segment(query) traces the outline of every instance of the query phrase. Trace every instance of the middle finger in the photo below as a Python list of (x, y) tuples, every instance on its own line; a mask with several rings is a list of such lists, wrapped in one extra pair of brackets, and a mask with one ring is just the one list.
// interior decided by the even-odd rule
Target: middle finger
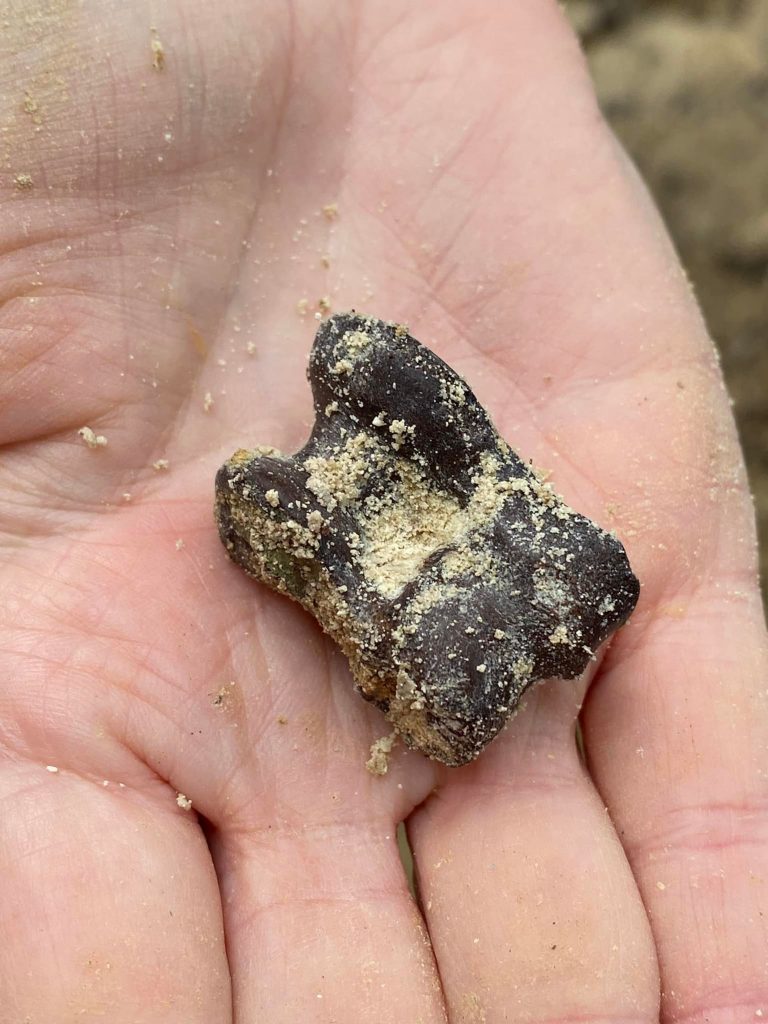
[(560, 682), (534, 689), (517, 719), (479, 761), (455, 772), (408, 822), (424, 911), (442, 979), (451, 1022), (491, 1024), (496, 1021), (535, 1022), (570, 1020), (652, 1022), (658, 1020), (659, 986), (656, 959), (647, 918), (622, 849), (602, 803), (580, 762), (574, 739), (574, 723), (578, 711), (579, 687)]

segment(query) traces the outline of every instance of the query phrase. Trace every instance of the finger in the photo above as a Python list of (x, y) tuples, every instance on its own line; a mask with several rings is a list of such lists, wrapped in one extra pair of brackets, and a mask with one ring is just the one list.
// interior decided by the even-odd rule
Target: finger
[(202, 834), (192, 815), (178, 808), (171, 790), (162, 783), (150, 782), (153, 794), (122, 785), (119, 780), (86, 779), (61, 764), (57, 770), (5, 753), (0, 774), (0, 919), (6, 940), (0, 946), (1, 1022), (102, 1020), (125, 1024), (185, 1021), (191, 1024), (231, 1024), (229, 981), (216, 877)]
[(377, 1024), (382, 1020), (442, 1024), (446, 1021), (441, 988), (427, 934), (408, 888), (396, 845), (394, 823), (353, 821), (289, 828), (278, 821), (261, 829), (216, 832), (213, 843), (222, 888), (236, 1020), (265, 1020), (273, 1024), (322, 1021), (337, 1024)]
[(768, 788), (765, 765), (768, 746), (768, 664), (759, 599), (685, 589), (637, 619), (614, 651), (609, 670), (601, 677), (589, 699), (584, 718), (591, 770), (619, 829), (653, 925), (663, 978), (663, 1020), (692, 1022), (750, 1020), (768, 1011), (768, 930)]
[(649, 927), (629, 868), (605, 810), (579, 763), (567, 714), (576, 714), (572, 684), (554, 683), (536, 691), (504, 736), (474, 764), (458, 771), (408, 822), (423, 907), (440, 970), (451, 1021), (464, 1024), (485, 1021), (546, 1022), (570, 1020), (652, 1022), (658, 1018), (658, 976)]
[[(123, 607), (103, 601), (102, 565), (85, 572), (88, 607), (100, 607), (100, 622), (78, 646), (79, 666), (103, 666), (105, 655), (98, 638), (109, 636), (111, 675), (101, 681), (122, 697), (106, 707), (88, 689), (89, 674), (77, 690), (86, 693), (79, 715), (84, 720), (96, 704), (126, 745), (180, 787), (212, 825), (212, 845), (223, 898), (226, 944), (232, 975), (235, 1021), (380, 1021), (382, 1006), (393, 1006), (393, 1020), (444, 1022), (439, 984), (431, 954), (398, 858), (394, 826), (432, 786), (430, 765), (417, 754), (400, 752), (386, 778), (375, 778), (364, 769), (368, 748), (381, 727), (380, 715), (355, 695), (343, 656), (307, 624), (297, 606), (255, 589), (231, 567), (221, 567), (229, 579), (204, 617), (196, 606), (177, 601), (166, 607), (167, 594), (194, 593), (213, 561), (217, 540), (207, 529), (197, 538), (198, 515), (184, 504), (168, 510), (171, 536), (187, 536), (181, 563), (174, 545), (159, 535), (142, 546), (148, 561), (132, 578), (138, 617), (126, 636)], [(105, 528), (101, 542), (122, 547), (122, 542)]]

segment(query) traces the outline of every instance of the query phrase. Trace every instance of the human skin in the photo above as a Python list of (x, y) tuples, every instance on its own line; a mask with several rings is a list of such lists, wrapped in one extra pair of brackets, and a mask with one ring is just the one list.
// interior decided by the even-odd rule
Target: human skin
[[(753, 517), (739, 449), (715, 354), (677, 259), (642, 186), (600, 118), (577, 45), (556, 5), (548, 0), (294, 4), (51, 2), (3, 4), (0, 313), (0, 1021), (222, 1024), (587, 1022), (741, 1022), (767, 1012), (766, 636), (756, 583)], [(364, 770), (369, 744), (387, 730), (382, 716), (354, 694), (345, 661), (300, 608), (254, 584), (225, 559), (212, 518), (213, 474), (236, 447), (267, 442), (289, 452), (305, 441), (312, 415), (304, 369), (316, 323), (296, 303), (328, 295), (335, 309), (354, 308), (403, 323), (465, 376), (510, 444), (545, 469), (568, 501), (622, 538), (643, 588), (638, 609), (587, 680), (537, 686), (509, 727), (473, 765), (451, 770), (397, 747), (383, 779)], [(412, 900), (398, 857), (394, 828), (404, 819), (415, 854), (420, 902)], [(86, 423), (109, 441), (91, 450), (76, 433)], [(579, 713), (587, 757), (581, 761), (573, 736)]]

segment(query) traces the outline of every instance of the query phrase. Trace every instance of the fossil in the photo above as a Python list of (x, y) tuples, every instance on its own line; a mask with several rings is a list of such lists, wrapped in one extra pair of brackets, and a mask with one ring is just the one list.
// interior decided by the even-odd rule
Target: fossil
[(472, 761), (503, 727), (531, 683), (550, 677), (573, 678), (582, 673), (598, 646), (627, 619), (637, 601), (639, 586), (620, 541), (571, 508), (506, 444), (464, 380), (399, 325), (356, 314), (338, 314), (321, 323), (312, 349), (308, 373), (317, 417), (309, 441), (296, 455), (285, 455), (267, 446), (238, 450), (219, 470), (216, 480), (216, 516), (221, 538), (231, 558), (254, 578), (302, 603), (347, 655), (358, 691), (383, 711), (405, 743), (450, 766)]

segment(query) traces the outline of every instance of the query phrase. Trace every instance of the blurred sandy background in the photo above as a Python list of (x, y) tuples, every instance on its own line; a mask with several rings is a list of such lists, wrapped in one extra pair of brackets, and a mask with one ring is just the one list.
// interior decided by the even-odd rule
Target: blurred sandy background
[(583, 40), (603, 110), (646, 179), (669, 226), (719, 348), (742, 439), (755, 498), (761, 539), (763, 592), (768, 598), (768, 0), (566, 0), (565, 8)]

